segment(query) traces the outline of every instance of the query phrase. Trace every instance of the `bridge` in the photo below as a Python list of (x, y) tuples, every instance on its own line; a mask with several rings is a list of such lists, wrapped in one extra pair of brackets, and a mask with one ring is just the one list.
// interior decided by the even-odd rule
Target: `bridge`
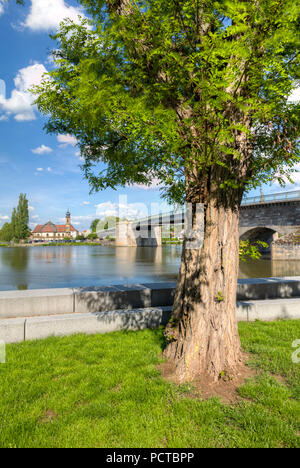
[[(300, 227), (300, 191), (291, 191), (251, 197), (247, 197), (243, 199), (240, 212), (240, 238), (244, 240), (248, 239), (252, 241), (259, 240), (264, 241), (270, 245), (272, 241), (286, 234), (292, 233)], [(138, 246), (156, 246), (161, 245), (162, 229), (163, 226), (177, 226), (177, 232), (180, 232), (184, 227), (186, 215), (184, 207), (181, 207), (177, 212), (171, 211), (167, 213), (163, 213), (130, 222), (121, 222), (114, 228), (97, 232), (100, 240), (108, 236), (115, 237), (117, 245)]]

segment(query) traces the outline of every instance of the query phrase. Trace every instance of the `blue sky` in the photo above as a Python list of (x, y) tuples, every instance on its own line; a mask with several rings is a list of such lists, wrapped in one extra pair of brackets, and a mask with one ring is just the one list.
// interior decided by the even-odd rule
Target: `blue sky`
[[(73, 224), (80, 230), (87, 229), (93, 218), (113, 213), (118, 203), (119, 195), (126, 195), (129, 203), (129, 214), (147, 215), (141, 204), (145, 204), (150, 210), (150, 203), (161, 203), (159, 190), (154, 188), (136, 187), (115, 191), (111, 190), (89, 195), (90, 188), (85, 180), (79, 167), (80, 161), (78, 150), (72, 137), (48, 135), (43, 129), (45, 120), (32, 105), (32, 97), (27, 90), (31, 85), (39, 83), (43, 72), (51, 69), (50, 50), (55, 46), (48, 33), (54, 32), (61, 20), (67, 16), (76, 19), (81, 12), (78, 2), (71, 0), (27, 0), (25, 7), (16, 6), (14, 0), (6, 4), (5, 0), (0, 0), (0, 55), (1, 61), (0, 80), (0, 226), (9, 219), (12, 209), (17, 203), (19, 192), (27, 193), (30, 206), (31, 228), (37, 223), (42, 224), (50, 220), (57, 223), (63, 221), (67, 208), (71, 211)], [(278, 186), (264, 188), (265, 193), (279, 191)], [(289, 190), (298, 188), (298, 186), (287, 186)]]

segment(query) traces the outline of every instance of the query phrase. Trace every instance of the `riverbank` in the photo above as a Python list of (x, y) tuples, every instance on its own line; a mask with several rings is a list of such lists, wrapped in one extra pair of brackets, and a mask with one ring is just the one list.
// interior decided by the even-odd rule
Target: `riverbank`
[[(54, 242), (28, 243), (10, 244), (0, 243), (0, 247), (6, 248), (19, 247), (55, 247), (60, 246), (58, 247), (65, 246), (115, 246), (115, 239), (102, 239), (104, 240), (94, 242), (90, 241), (70, 242)], [(162, 239), (162, 245), (181, 245), (184, 243), (180, 240), (172, 239)]]
[(101, 240), (103, 241), (91, 242), (93, 241), (81, 242), (83, 241), (77, 242), (50, 242), (32, 243), (28, 243), (8, 244), (0, 244), (0, 248), (4, 248), (35, 247), (58, 247), (81, 246), (115, 246), (115, 241), (113, 240)]
[[(6, 291), (0, 292), (0, 338), (7, 343), (45, 338), (51, 336), (64, 336), (78, 333), (99, 334), (122, 330), (136, 330), (148, 328), (156, 328), (167, 323), (170, 319), (176, 283), (156, 283), (152, 284), (124, 285), (106, 287), (72, 288), (41, 290), (15, 291)], [(237, 320), (251, 322), (256, 320), (271, 321), (282, 319), (300, 319), (300, 277), (296, 278), (271, 278), (255, 280), (239, 280), (237, 291)]]

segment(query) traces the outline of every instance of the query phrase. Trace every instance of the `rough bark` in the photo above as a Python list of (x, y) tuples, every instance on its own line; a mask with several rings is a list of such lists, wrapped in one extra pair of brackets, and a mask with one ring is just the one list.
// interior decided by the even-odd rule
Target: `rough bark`
[(175, 364), (176, 376), (179, 381), (191, 381), (200, 375), (207, 375), (216, 380), (224, 373), (233, 375), (241, 361), (241, 353), (236, 316), (236, 297), (239, 255), (239, 238), (238, 234), (239, 222), (238, 203), (231, 206), (219, 204), (214, 198), (206, 202), (204, 242), (202, 248), (187, 248), (187, 240), (183, 247), (182, 260), (173, 310), (172, 318), (166, 329), (166, 337), (169, 342), (165, 351), (165, 356)]

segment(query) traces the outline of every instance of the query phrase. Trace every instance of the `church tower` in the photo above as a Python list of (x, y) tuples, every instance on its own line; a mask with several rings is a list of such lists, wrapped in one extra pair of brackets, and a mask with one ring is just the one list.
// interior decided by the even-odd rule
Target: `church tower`
[(66, 214), (66, 233), (69, 234), (70, 234), (71, 230), (71, 215), (69, 211), (69, 209)]

